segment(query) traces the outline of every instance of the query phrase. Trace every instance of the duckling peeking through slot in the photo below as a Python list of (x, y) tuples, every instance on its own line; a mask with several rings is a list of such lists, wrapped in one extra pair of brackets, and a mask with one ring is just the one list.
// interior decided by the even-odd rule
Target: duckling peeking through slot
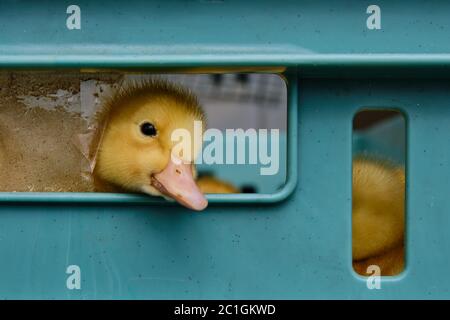
[[(273, 193), (283, 187), (286, 180), (285, 160), (286, 146), (285, 134), (281, 134), (281, 161), (279, 174), (272, 176), (260, 175), (260, 164), (230, 165), (226, 163), (210, 163), (199, 161), (204, 141), (214, 141), (204, 137), (207, 112), (211, 128), (219, 132), (237, 128), (250, 129), (280, 128), (286, 132), (287, 89), (284, 81), (276, 74), (253, 74), (236, 78), (236, 74), (222, 74), (214, 76), (207, 74), (172, 75), (128, 74), (117, 72), (88, 73), (49, 70), (45, 71), (0, 71), (0, 192), (136, 192), (173, 199), (192, 210), (203, 210), (208, 204), (203, 193), (239, 193), (245, 185), (261, 193)], [(176, 141), (171, 139), (171, 132), (180, 128), (189, 132), (192, 139), (201, 143), (192, 143), (186, 155), (173, 152)], [(217, 143), (223, 150), (234, 149), (234, 141), (224, 139)], [(199, 121), (202, 125), (201, 138), (195, 128)], [(174, 155), (180, 159), (181, 163), (171, 161)], [(247, 152), (253, 152), (248, 138)]]
[[(89, 161), (91, 173), (94, 179), (95, 190), (117, 192), (129, 191), (142, 192), (152, 195), (161, 195), (175, 200), (186, 207), (196, 210), (203, 210), (208, 203), (202, 193), (240, 193), (239, 187), (233, 183), (226, 181), (229, 177), (241, 178), (242, 182), (257, 180), (262, 186), (266, 180), (273, 180), (272, 185), (278, 184), (273, 188), (281, 188), (286, 178), (285, 165), (281, 165), (281, 170), (277, 170), (276, 180), (273, 176), (261, 176), (259, 164), (239, 166), (220, 165), (220, 169), (215, 171), (213, 176), (196, 177), (197, 167), (210, 169), (209, 164), (195, 161), (202, 157), (202, 148), (206, 126), (206, 116), (197, 96), (186, 87), (174, 83), (170, 78), (137, 76), (126, 78), (134, 81), (117, 89), (116, 93), (104, 103), (91, 131), (81, 139), (81, 144), (86, 149), (83, 153)], [(220, 119), (219, 130), (216, 122), (214, 130), (220, 132), (227, 131), (237, 126), (237, 112), (241, 113), (241, 126), (281, 128), (286, 120), (286, 91), (285, 83), (276, 75), (258, 75), (256, 85), (264, 79), (266, 88), (269, 82), (276, 90), (266, 96), (279, 96), (279, 100), (272, 100), (251, 102), (258, 107), (258, 115), (262, 111), (277, 115), (271, 122), (263, 123), (264, 115), (259, 119), (259, 123), (248, 123), (253, 117), (243, 114), (248, 105), (243, 102), (226, 104), (214, 94), (211, 103), (214, 107), (212, 120)], [(187, 130), (189, 143), (185, 153), (177, 151), (178, 140), (172, 135), (179, 130)], [(247, 93), (247, 88), (241, 84), (229, 83), (219, 89), (234, 88), (242, 94)], [(219, 146), (229, 150), (234, 140), (220, 141)], [(195, 92), (202, 93), (213, 90), (206, 84)], [(207, 97), (201, 94), (202, 102), (211, 107)], [(272, 152), (277, 142), (272, 138), (269, 143)], [(184, 165), (168, 160), (170, 155), (171, 160), (178, 157)], [(208, 75), (198, 75), (192, 79), (207, 79)], [(252, 97), (260, 95), (262, 90), (258, 87)], [(253, 152), (250, 147), (251, 139), (248, 140), (248, 154)], [(274, 192), (269, 184), (267, 184), (268, 193)], [(233, 114), (232, 118), (226, 119), (224, 115)], [(238, 108), (235, 112), (229, 111), (230, 107)], [(177, 83), (184, 78), (176, 76)], [(228, 107), (226, 114), (220, 111)], [(127, 124), (132, 124), (133, 129), (128, 128)]]

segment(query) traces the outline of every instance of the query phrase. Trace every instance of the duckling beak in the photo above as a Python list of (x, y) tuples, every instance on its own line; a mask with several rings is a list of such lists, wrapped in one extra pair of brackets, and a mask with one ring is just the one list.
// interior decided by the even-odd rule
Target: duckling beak
[(193, 176), (192, 163), (185, 164), (180, 159), (179, 164), (176, 164), (171, 159), (165, 169), (159, 173), (153, 175), (151, 181), (152, 186), (159, 190), (162, 194), (174, 199), (181, 204), (191, 209), (200, 211), (206, 208), (208, 204), (208, 202), (205, 197), (196, 184)]

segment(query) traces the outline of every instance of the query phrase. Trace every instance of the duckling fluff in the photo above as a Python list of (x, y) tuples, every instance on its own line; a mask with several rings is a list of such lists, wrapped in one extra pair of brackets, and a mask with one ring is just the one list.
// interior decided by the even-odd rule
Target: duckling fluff
[(385, 162), (363, 158), (355, 158), (353, 162), (353, 208), (352, 229), (353, 265), (356, 272), (366, 276), (367, 267), (371, 265), (379, 265), (382, 275), (394, 275), (399, 273), (403, 270), (404, 262), (404, 225), (405, 177), (403, 168), (397, 167)]
[(218, 194), (223, 194), (238, 193), (240, 192), (235, 186), (230, 183), (226, 181), (220, 180), (218, 178), (210, 176), (204, 176), (199, 178), (198, 177), (197, 184), (198, 186), (203, 193)]
[[(207, 205), (207, 200), (197, 186), (194, 179), (195, 171), (193, 162), (200, 150), (195, 150), (193, 142), (192, 158), (187, 157), (189, 153), (173, 155), (172, 150), (177, 142), (172, 140), (172, 133), (177, 129), (187, 129), (194, 142), (195, 136), (194, 121), (201, 121), (205, 124), (205, 115), (196, 97), (186, 89), (162, 80), (151, 80), (145, 82), (134, 84), (116, 93), (105, 105), (98, 119), (99, 126), (93, 141), (98, 146), (93, 173), (95, 186), (97, 191), (114, 191), (123, 190), (141, 192), (156, 196), (163, 196), (171, 198), (183, 205), (194, 210), (203, 210)], [(196, 141), (202, 141), (201, 137), (197, 137)]]

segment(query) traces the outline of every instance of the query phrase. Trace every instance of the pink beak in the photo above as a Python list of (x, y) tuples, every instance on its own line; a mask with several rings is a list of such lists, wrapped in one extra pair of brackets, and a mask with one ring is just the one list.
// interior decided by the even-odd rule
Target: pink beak
[(152, 176), (151, 184), (163, 194), (175, 200), (181, 204), (191, 209), (200, 211), (206, 208), (208, 204), (208, 202), (201, 191), (199, 189), (194, 180), (191, 164), (185, 164), (180, 161), (180, 164), (176, 164), (170, 159), (168, 164), (164, 170)]

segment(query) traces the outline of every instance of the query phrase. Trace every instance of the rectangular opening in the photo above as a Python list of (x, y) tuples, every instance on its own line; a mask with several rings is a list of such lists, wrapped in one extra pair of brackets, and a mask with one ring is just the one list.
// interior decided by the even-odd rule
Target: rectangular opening
[(398, 275), (404, 270), (405, 262), (405, 161), (406, 136), (405, 119), (403, 114), (397, 110), (379, 109), (364, 109), (356, 114), (353, 120), (353, 154), (352, 187), (352, 249), (353, 269), (359, 274), (365, 276), (377, 275), (388, 276)]
[[(280, 75), (267, 73), (159, 74), (141, 72), (44, 70), (46, 71), (0, 71), (0, 200), (40, 200), (45, 199), (63, 201), (66, 195), (72, 199), (87, 200), (148, 201), (139, 193), (149, 193), (145, 185), (142, 170), (156, 168), (149, 176), (161, 169), (177, 142), (172, 134), (178, 124), (191, 133), (191, 159), (195, 166), (194, 175), (198, 175), (197, 184), (212, 201), (244, 201), (260, 200), (275, 201), (285, 197), (296, 183), (288, 178), (288, 166), (295, 166), (295, 161), (288, 162), (288, 134), (295, 135), (294, 126), (288, 124), (288, 112), (294, 112), (294, 108), (288, 108), (288, 92), (286, 83)], [(196, 150), (196, 127), (201, 129), (201, 151)], [(196, 98), (206, 117), (190, 116), (195, 113)], [(186, 123), (192, 120), (201, 120), (203, 125), (188, 127)], [(149, 90), (158, 102), (149, 101)], [(30, 195), (43, 192), (47, 194), (38, 198)], [(127, 108), (134, 111), (120, 112), (116, 110)], [(128, 139), (126, 143), (114, 143)], [(142, 103), (142, 111), (137, 105)], [(152, 144), (151, 139), (159, 141)]]

